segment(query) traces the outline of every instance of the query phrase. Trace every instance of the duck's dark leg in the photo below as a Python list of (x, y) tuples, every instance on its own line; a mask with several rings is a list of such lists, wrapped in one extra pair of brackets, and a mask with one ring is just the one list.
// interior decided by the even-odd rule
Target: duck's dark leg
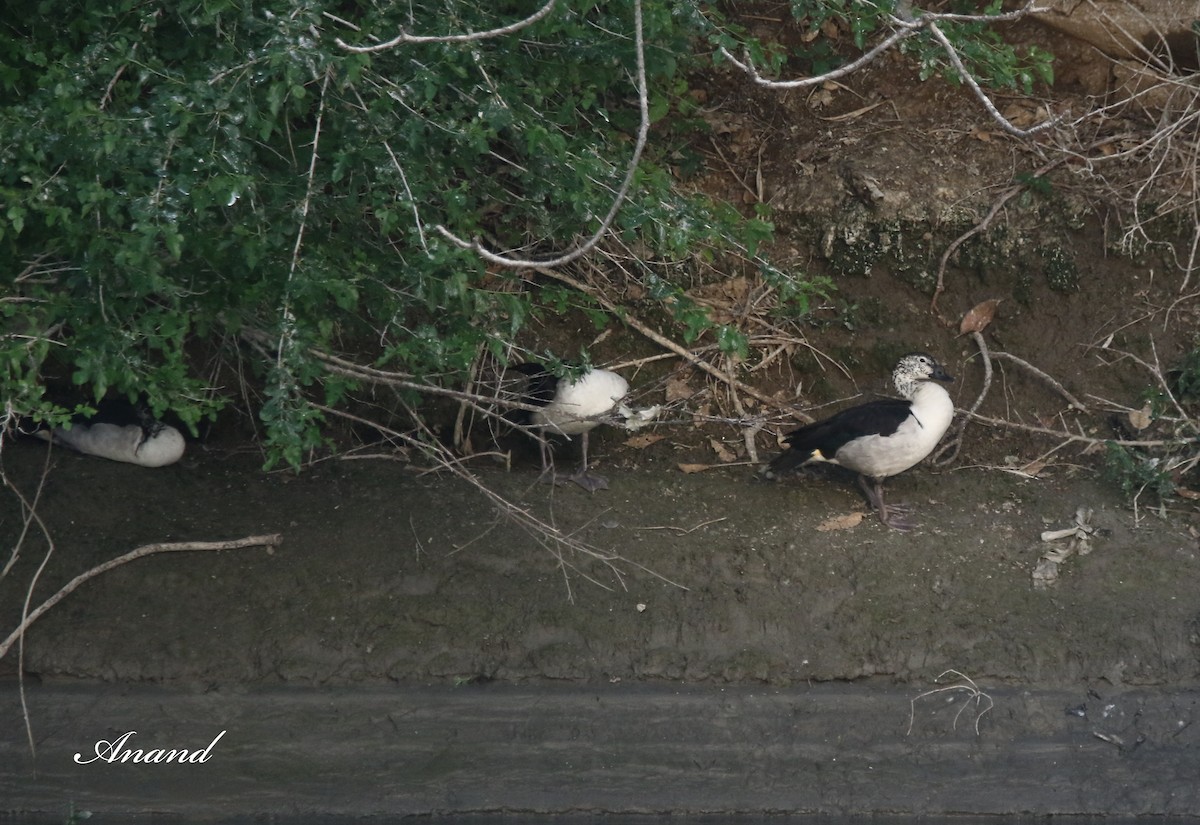
[(907, 506), (900, 504), (889, 506), (884, 502), (882, 479), (872, 479), (869, 484), (866, 476), (860, 474), (858, 478), (860, 486), (866, 495), (871, 506), (876, 512), (881, 522), (887, 527), (901, 531), (907, 531), (912, 529), (913, 525), (904, 519), (901, 514), (908, 512)]
[(608, 489), (608, 483), (606, 478), (590, 473), (588, 469), (588, 431), (581, 434), (581, 464), (578, 472), (569, 479), (590, 493), (600, 489)]

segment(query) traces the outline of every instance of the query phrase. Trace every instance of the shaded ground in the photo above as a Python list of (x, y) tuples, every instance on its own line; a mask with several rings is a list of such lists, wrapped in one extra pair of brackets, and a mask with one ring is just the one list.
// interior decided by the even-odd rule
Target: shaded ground
[[(530, 471), (484, 473), (489, 484), (599, 551), (621, 557), (603, 562), (568, 553), (565, 571), (545, 544), (495, 517), (475, 491), (389, 462), (329, 462), (302, 476), (257, 474), (257, 457), (196, 450), (176, 466), (153, 472), (59, 452), (41, 493), (40, 515), (60, 528), (35, 603), (78, 572), (144, 542), (224, 539), (279, 530), (282, 547), (146, 558), (88, 583), (33, 626), (24, 652), (40, 779), (33, 779), (13, 681), (6, 682), (0, 787), (6, 810), (58, 811), (68, 800), (102, 811), (177, 811), (195, 817), (250, 813), (422, 813), (470, 810), (1063, 812), (1200, 813), (1196, 776), (1198, 556), (1195, 538), (1178, 522), (1133, 517), (1087, 476), (1027, 481), (999, 471), (914, 472), (892, 482), (895, 493), (918, 506), (923, 528), (909, 535), (889, 532), (869, 518), (850, 530), (818, 532), (820, 522), (864, 507), (852, 485), (840, 478), (752, 485), (745, 468), (689, 476), (654, 467), (613, 468), (615, 442), (599, 438), (596, 452), (614, 486), (599, 495), (535, 485)], [(161, 779), (152, 766), (74, 765), (70, 756), (133, 729), (148, 747), (199, 747), (228, 729), (211, 762)], [(1082, 503), (1106, 532), (1090, 555), (1070, 558), (1057, 585), (1040, 591), (1032, 585), (1041, 529), (1066, 525)], [(914, 732), (906, 737), (911, 702), (950, 667), (972, 677), (996, 704), (972, 729), (983, 705), (957, 690), (917, 700)], [(6, 628), (14, 625), (25, 583), (44, 552), (35, 538), (0, 591)], [(5, 453), (8, 475), (27, 492), (36, 487), (44, 453), (38, 444), (14, 444)], [(3, 499), (4, 546), (14, 544), (19, 522), (11, 497)]]

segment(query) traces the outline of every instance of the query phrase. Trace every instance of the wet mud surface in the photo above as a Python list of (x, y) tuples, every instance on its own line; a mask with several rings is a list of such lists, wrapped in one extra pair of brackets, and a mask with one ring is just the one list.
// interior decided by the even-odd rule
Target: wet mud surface
[[(849, 529), (821, 530), (830, 519), (866, 509), (851, 481), (838, 475), (759, 484), (747, 467), (693, 474), (613, 463), (602, 439), (596, 452), (613, 488), (596, 494), (535, 484), (532, 471), (482, 470), (480, 480), (581, 545), (571, 547), (516, 526), (464, 483), (381, 461), (329, 461), (300, 476), (260, 473), (256, 456), (199, 448), (175, 466), (154, 472), (59, 452), (40, 492), (38, 510), (52, 530), (55, 548), (36, 586), (35, 606), (79, 572), (142, 544), (283, 533), (280, 547), (158, 555), (131, 562), (83, 585), (30, 628), (24, 648), (25, 689), (38, 757), (30, 758), (15, 676), (16, 650), (5, 659), (0, 794), (5, 812), (59, 812), (69, 803), (108, 813), (167, 812), (198, 819), (261, 814), (422, 814), (470, 811), (1199, 814), (1197, 545), (1185, 517), (1139, 519), (1089, 474), (1063, 471), (1033, 480), (994, 470), (914, 471), (890, 482), (891, 493), (913, 504), (921, 529), (900, 535), (867, 518)], [(1032, 575), (1046, 549), (1040, 531), (1068, 526), (1081, 504), (1094, 509), (1091, 553), (1066, 560), (1054, 585), (1037, 588)], [(130, 729), (129, 748), (202, 748), (226, 730), (203, 765), (75, 764)], [(0, 590), (4, 627), (16, 626), (26, 588), (47, 547), (35, 531)], [(8, 478), (30, 495), (38, 486), (45, 448), (18, 442), (4, 454)], [(15, 547), (23, 520), (12, 496), (3, 499), (4, 541)]]

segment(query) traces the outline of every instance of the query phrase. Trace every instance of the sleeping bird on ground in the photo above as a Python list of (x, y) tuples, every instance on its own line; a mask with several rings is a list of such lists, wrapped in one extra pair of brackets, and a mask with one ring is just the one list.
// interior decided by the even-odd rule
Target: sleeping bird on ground
[(607, 488), (607, 480), (588, 471), (588, 434), (601, 422), (601, 418), (612, 414), (629, 391), (629, 384), (622, 376), (607, 370), (591, 368), (574, 379), (556, 377), (541, 364), (530, 362), (513, 367), (528, 377), (528, 385), (522, 397), (523, 402), (539, 407), (537, 411), (521, 410), (518, 423), (541, 430), (543, 437), (540, 441), (543, 474), (550, 473), (553, 479), (546, 434), (581, 435), (581, 464), (578, 471), (565, 479), (574, 482), (590, 492)]
[(177, 462), (185, 451), (185, 441), (179, 429), (151, 418), (148, 413), (139, 412), (136, 423), (113, 422), (101, 420), (77, 421), (70, 426), (38, 431), (33, 434), (44, 440), (69, 447), (81, 453), (145, 467), (162, 467)]
[(789, 447), (771, 462), (764, 474), (771, 477), (815, 461), (834, 463), (857, 472), (859, 484), (882, 523), (892, 529), (907, 530), (912, 526), (901, 517), (906, 507), (884, 503), (882, 480), (906, 471), (929, 455), (948, 429), (954, 414), (953, 402), (944, 388), (933, 382), (954, 380), (932, 355), (918, 352), (902, 356), (893, 373), (893, 382), (902, 399), (880, 399), (845, 409), (828, 418), (793, 431), (784, 438)]

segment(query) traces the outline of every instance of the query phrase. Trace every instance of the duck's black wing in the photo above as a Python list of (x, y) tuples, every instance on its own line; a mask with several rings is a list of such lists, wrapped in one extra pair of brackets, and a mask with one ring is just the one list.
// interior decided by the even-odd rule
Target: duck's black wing
[(912, 406), (909, 401), (898, 399), (881, 399), (845, 409), (824, 420), (802, 427), (788, 434), (785, 438), (788, 448), (770, 463), (768, 473), (779, 473), (794, 469), (815, 458), (834, 460), (838, 451), (846, 444), (856, 439), (871, 435), (888, 436), (894, 434), (911, 413)]
[[(520, 401), (538, 407), (546, 407), (554, 400), (558, 390), (560, 379), (548, 371), (542, 364), (535, 362), (527, 362), (511, 367), (516, 371), (521, 373), (527, 377), (526, 385), (521, 392)], [(532, 410), (512, 410), (507, 417), (514, 423), (520, 425), (529, 425), (532, 421)]]

